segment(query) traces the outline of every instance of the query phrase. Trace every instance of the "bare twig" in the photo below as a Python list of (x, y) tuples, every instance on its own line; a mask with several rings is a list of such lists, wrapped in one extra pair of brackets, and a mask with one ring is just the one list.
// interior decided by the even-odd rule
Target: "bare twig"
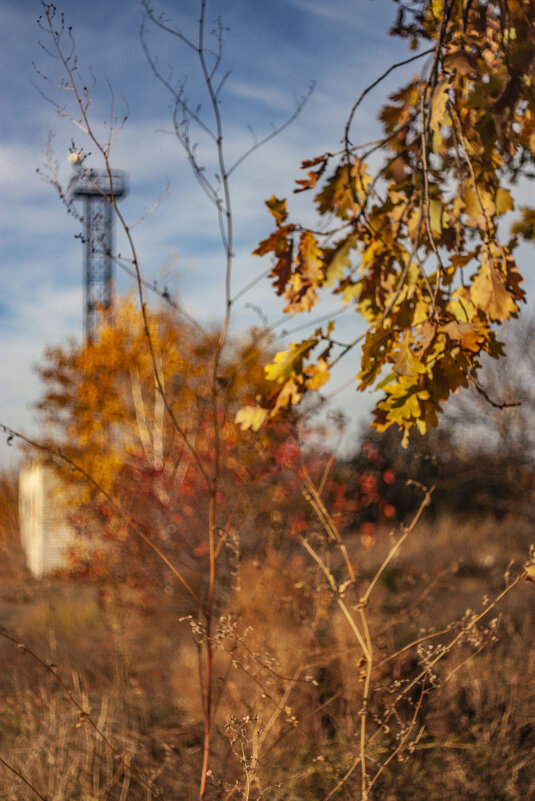
[[(46, 796), (42, 795), (40, 791), (19, 771), (9, 763), (0, 756), (0, 763), (15, 775), (20, 780), (42, 801), (50, 801)], [(0, 636), (2, 633), (0, 630)]]

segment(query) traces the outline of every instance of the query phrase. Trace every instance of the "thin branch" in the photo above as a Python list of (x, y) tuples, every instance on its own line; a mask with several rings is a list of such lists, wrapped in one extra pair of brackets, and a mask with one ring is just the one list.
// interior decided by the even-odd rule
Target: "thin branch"
[[(178, 90), (166, 79), (158, 69), (156, 60), (155, 60), (147, 43), (145, 31), (145, 20), (143, 17), (140, 28), (140, 41), (151, 70), (155, 76), (175, 99), (175, 103), (192, 119), (196, 122), (203, 131), (216, 143), (218, 139), (216, 135), (191, 107), (183, 97), (184, 84)], [(146, 15), (156, 25), (164, 30), (167, 30), (160, 25), (151, 13)], [(188, 43), (198, 54), (198, 49), (186, 39), (179, 36), (184, 43)], [(142, 2), (143, 7), (149, 6), (146, 2)], [(169, 29), (167, 32), (172, 33)]]
[(389, 711), (385, 716), (383, 721), (374, 734), (371, 739), (372, 741), (379, 734), (382, 729), (384, 724), (389, 720), (397, 703), (421, 681), (428, 675), (431, 669), (449, 653), (450, 653), (459, 642), (463, 638), (491, 611), (498, 605), (501, 600), (517, 586), (519, 582), (525, 578), (526, 573), (525, 568), (515, 579), (508, 584), (493, 600), (488, 603), (478, 615), (474, 615), (460, 630), (458, 634), (447, 644), (440, 648), (438, 652), (413, 679), (402, 688), (394, 699)]
[(148, 18), (158, 27), (165, 32), (179, 39), (184, 44), (193, 51), (198, 52), (198, 47), (179, 30), (172, 28), (170, 24), (166, 22), (162, 13), (159, 17), (156, 17), (148, 0), (142, 0), (141, 4)]
[(297, 103), (296, 107), (291, 115), (279, 126), (270, 133), (251, 146), (242, 156), (237, 159), (227, 172), (227, 178), (251, 155), (269, 141), (281, 133), (294, 122), (301, 112), (303, 108), (308, 101), (315, 87), (315, 83), (313, 81), (307, 90)]
[(351, 110), (345, 127), (343, 140), (345, 144), (345, 149), (348, 153), (352, 146), (349, 137), (349, 132), (356, 112), (362, 102), (369, 92), (375, 88), (390, 74), (395, 70), (434, 52), (434, 48), (430, 48), (422, 52), (392, 65), (364, 90), (354, 104)]
[(522, 405), (521, 401), (507, 402), (497, 402), (492, 399), (482, 385), (473, 377), (469, 377), (469, 380), (476, 390), (492, 407), (500, 410), (510, 408), (518, 407)]
[(301, 469), (304, 477), (301, 479), (303, 495), (310, 504), (316, 513), (325, 531), (337, 545), (343, 557), (351, 583), (356, 581), (356, 575), (344, 542), (334, 521), (328, 511), (321, 497), (321, 491), (317, 489), (305, 464), (301, 463)]
[(235, 304), (238, 299), (239, 299), (265, 278), (269, 276), (273, 268), (269, 267), (252, 280), (235, 294), (231, 299), (232, 304)]
[[(206, 334), (206, 331), (196, 319), (186, 311), (175, 301), (171, 297), (166, 289), (160, 290), (154, 286), (154, 283), (142, 277), (141, 282), (142, 286), (158, 296), (173, 308), (202, 334)], [(136, 272), (123, 262), (115, 258), (115, 263), (131, 277), (137, 278)]]
[(224, 85), (230, 76), (231, 72), (227, 71), (223, 77), (221, 78), (220, 82), (214, 92), (214, 96), (218, 99), (220, 92), (221, 92)]
[[(402, 533), (383, 561), (380, 567), (371, 581), (362, 599), (363, 604), (367, 604), (375, 586), (386, 568), (414, 528), (422, 515), (424, 510), (431, 503), (431, 496), (434, 490), (434, 486), (429, 489), (422, 486), (424, 496), (418, 508), (409, 525), (403, 528)], [(418, 482), (409, 482), (413, 484)]]
[(343, 599), (341, 591), (325, 562), (312, 547), (306, 538), (302, 538), (301, 542), (303, 546), (318, 565), (326, 577), (336, 599), (337, 603), (355, 636), (362, 650), (365, 657), (369, 657), (367, 644), (355, 621)]
[[(42, 795), (28, 779), (14, 767), (1, 757), (0, 758), (0, 763), (3, 765), (16, 776), (42, 801), (50, 801), (47, 797)], [(1, 630), (0, 635), (3, 636)]]

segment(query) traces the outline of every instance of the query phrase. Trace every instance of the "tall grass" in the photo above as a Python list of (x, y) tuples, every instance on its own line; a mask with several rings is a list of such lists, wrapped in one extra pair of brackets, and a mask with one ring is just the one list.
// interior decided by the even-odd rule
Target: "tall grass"
[[(532, 532), (525, 526), (481, 520), (461, 524), (444, 517), (431, 526), (421, 522), (376, 579), (366, 612), (374, 657), (371, 671), (346, 614), (359, 621), (359, 601), (351, 598), (351, 587), (335, 593), (314, 557), (289, 548), (245, 559), (216, 622), (214, 637), (215, 696), (212, 765), (207, 792), (210, 798), (306, 799), (353, 798), (361, 794), (363, 692), (368, 679), (365, 731), (366, 792), (369, 799), (511, 799), (534, 798), (535, 706), (532, 586), (523, 582), (484, 618), (473, 622), (517, 573), (509, 560), (524, 558)], [(182, 600), (169, 595), (149, 617), (122, 600), (119, 589), (107, 604), (98, 603), (98, 589), (90, 586), (80, 593), (80, 580), (28, 586), (33, 596), (15, 639), (43, 657), (44, 666), (8, 640), (2, 640), (0, 750), (3, 760), (51, 801), (120, 799), (189, 798), (196, 794), (203, 747), (203, 716), (198, 654), (204, 631), (195, 614), (177, 622)], [(357, 579), (367, 588), (393, 547), (386, 531), (372, 550), (347, 541)], [(33, 799), (37, 795), (11, 770), (3, 766), (0, 799)], [(318, 538), (310, 546), (339, 585), (345, 560), (332, 551), (329, 563)], [(66, 694), (55, 674), (61, 677), (79, 707)]]

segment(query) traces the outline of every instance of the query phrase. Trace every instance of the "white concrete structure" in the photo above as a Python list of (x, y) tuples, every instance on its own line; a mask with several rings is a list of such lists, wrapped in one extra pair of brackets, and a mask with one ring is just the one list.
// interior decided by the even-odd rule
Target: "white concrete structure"
[(21, 467), (19, 479), (19, 511), (21, 543), (26, 556), (27, 567), (35, 578), (41, 578), (53, 571), (68, 565), (68, 551), (76, 543), (76, 534), (67, 521), (67, 491), (51, 465), (41, 462), (34, 462)]

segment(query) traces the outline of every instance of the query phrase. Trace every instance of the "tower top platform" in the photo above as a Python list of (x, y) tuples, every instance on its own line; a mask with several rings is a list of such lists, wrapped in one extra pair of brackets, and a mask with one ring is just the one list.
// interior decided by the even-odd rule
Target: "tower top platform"
[[(69, 187), (70, 195), (75, 198), (92, 197), (105, 197), (109, 196), (110, 186), (110, 176), (106, 170), (97, 170), (91, 169), (83, 170), (79, 169), (72, 178)], [(126, 172), (122, 170), (110, 170), (111, 178), (113, 189), (113, 194), (116, 199), (124, 197), (128, 190)]]

